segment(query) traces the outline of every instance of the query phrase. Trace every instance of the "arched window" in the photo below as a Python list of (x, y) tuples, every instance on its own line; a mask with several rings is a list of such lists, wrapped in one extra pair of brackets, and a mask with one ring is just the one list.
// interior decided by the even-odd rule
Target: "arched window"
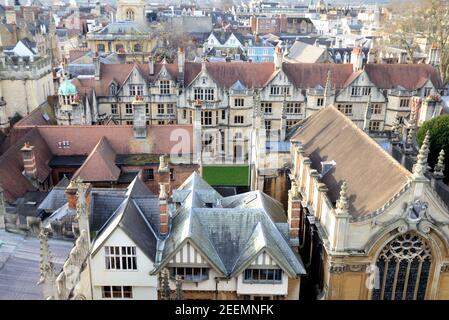
[(376, 264), (378, 271), (376, 285), (373, 291), (372, 300), (424, 300), (426, 292), (432, 261), (432, 257), (430, 248), (424, 240), (419, 236), (413, 233), (407, 233), (397, 237), (387, 244), (382, 250), (377, 260)]
[(103, 44), (98, 44), (97, 47), (97, 51), (100, 52), (105, 52), (105, 45)]
[(110, 86), (110, 95), (114, 96), (115, 94), (116, 96), (116, 86), (113, 82)]
[(134, 47), (134, 52), (142, 52), (142, 46), (139, 44), (135, 44)]
[(127, 9), (126, 12), (126, 20), (134, 21), (135, 17), (135, 15), (134, 10), (130, 9)]

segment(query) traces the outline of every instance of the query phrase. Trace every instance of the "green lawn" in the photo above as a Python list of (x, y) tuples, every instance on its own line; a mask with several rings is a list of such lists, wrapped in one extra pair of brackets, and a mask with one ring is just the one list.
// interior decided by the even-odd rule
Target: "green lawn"
[(206, 182), (213, 186), (249, 186), (249, 166), (203, 166), (203, 171), (202, 175)]

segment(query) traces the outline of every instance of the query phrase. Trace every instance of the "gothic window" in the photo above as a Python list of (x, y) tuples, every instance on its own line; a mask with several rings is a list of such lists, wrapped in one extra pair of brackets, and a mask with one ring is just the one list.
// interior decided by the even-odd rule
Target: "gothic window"
[(110, 86), (110, 95), (112, 96), (116, 95), (116, 93), (117, 89), (115, 84), (113, 82)]
[(134, 10), (130, 9), (127, 9), (126, 12), (126, 20), (133, 21), (135, 20), (135, 15)]
[(97, 51), (100, 52), (105, 52), (105, 45), (103, 44), (98, 44), (97, 47)]
[(134, 47), (134, 52), (142, 52), (142, 46), (139, 44), (135, 44)]
[(376, 285), (371, 296), (373, 300), (424, 300), (432, 263), (431, 249), (424, 240), (416, 234), (411, 233), (407, 233), (397, 237), (385, 246), (381, 252), (377, 260), (376, 265), (378, 269), (376, 277)]

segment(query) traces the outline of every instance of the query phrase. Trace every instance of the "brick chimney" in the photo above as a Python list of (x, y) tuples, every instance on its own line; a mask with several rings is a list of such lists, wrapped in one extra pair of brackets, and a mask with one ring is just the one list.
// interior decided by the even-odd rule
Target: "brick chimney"
[(361, 48), (354, 48), (351, 54), (351, 56), (350, 61), (353, 66), (353, 70), (354, 72), (362, 69), (363, 65), (363, 53)]
[(301, 200), (296, 183), (292, 181), (291, 189), (288, 193), (288, 220), (289, 232), (290, 244), (293, 249), (298, 250), (299, 246), (299, 231), (301, 211)]
[[(70, 209), (76, 210), (77, 198), (77, 182), (73, 180), (72, 179), (67, 187), (66, 186), (65, 192), (68, 205)], [(90, 206), (92, 185), (90, 183), (88, 186), (85, 194), (86, 204), (88, 207)]]
[(6, 11), (5, 9), (6, 23), (9, 24), (15, 24), (17, 23), (16, 12), (14, 9), (7, 9)]
[(160, 235), (165, 235), (167, 234), (169, 230), (169, 226), (168, 224), (169, 220), (168, 213), (168, 195), (166, 191), (166, 184), (164, 183), (159, 183), (160, 187), (159, 199), (160, 221), (160, 225), (159, 229)]
[(37, 179), (37, 167), (34, 149), (34, 146), (30, 145), (27, 141), (21, 149), (22, 157), (24, 166), (25, 174), (30, 178), (34, 180)]

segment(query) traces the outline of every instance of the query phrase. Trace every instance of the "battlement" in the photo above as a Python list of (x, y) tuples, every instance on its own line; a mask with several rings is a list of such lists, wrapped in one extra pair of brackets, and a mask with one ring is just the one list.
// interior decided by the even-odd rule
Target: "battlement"
[(28, 57), (8, 56), (4, 56), (0, 58), (0, 79), (34, 79), (39, 78), (51, 72), (52, 70), (51, 60), (49, 57), (41, 58), (43, 57), (33, 58)]

